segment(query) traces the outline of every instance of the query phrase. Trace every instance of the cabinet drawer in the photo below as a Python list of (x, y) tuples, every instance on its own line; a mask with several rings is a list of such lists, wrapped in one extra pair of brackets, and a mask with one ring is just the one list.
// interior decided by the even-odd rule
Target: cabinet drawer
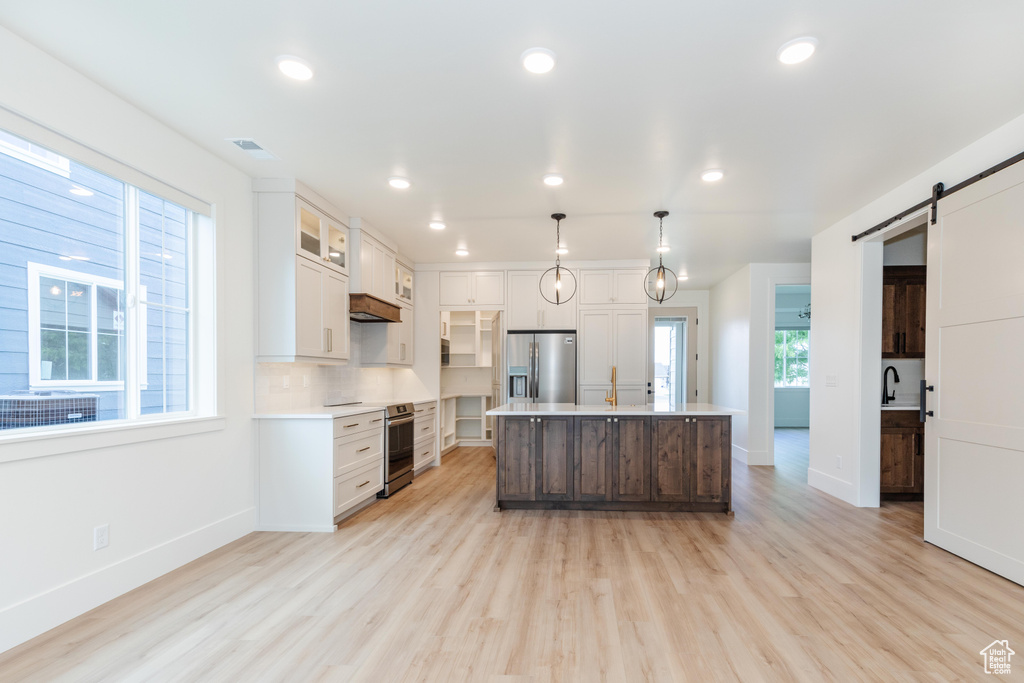
[(334, 477), (334, 512), (336, 516), (363, 500), (372, 496), (383, 489), (383, 463), (375, 463), (342, 477)]
[(336, 418), (334, 420), (333, 436), (336, 438), (369, 430), (383, 427), (384, 423), (383, 411), (378, 411)]
[(357, 467), (359, 463), (363, 463), (373, 459), (378, 462), (382, 462), (383, 434), (381, 430), (375, 430), (360, 436), (339, 438), (334, 440), (334, 476), (340, 476)]
[(435, 459), (436, 449), (436, 442), (432, 439), (416, 445), (414, 453), (414, 468), (418, 468), (427, 463), (431, 462)]
[(429, 438), (433, 438), (436, 432), (435, 425), (435, 419), (433, 415), (425, 417), (417, 417), (414, 422), (414, 434), (413, 441), (416, 443)]
[(414, 413), (417, 418), (424, 417), (428, 415), (432, 415), (436, 413), (437, 406), (437, 402), (426, 402), (424, 403), (418, 403), (414, 404)]

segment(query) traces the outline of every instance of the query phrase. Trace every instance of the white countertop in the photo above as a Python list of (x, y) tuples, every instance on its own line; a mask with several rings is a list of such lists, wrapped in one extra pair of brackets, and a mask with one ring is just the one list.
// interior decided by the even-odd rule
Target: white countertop
[(360, 404), (358, 405), (319, 407), (312, 407), (267, 413), (260, 413), (253, 415), (254, 419), (327, 419), (383, 411), (386, 406), (371, 404)]
[(916, 401), (912, 402), (892, 402), (880, 406), (880, 409), (884, 411), (900, 410), (913, 411), (920, 411), (920, 404)]
[(638, 405), (580, 405), (564, 403), (517, 403), (501, 405), (494, 409), (487, 411), (487, 415), (512, 416), (525, 414), (530, 415), (581, 415), (613, 413), (619, 415), (684, 415), (688, 416), (703, 415), (741, 415), (745, 412), (705, 403), (690, 403), (671, 409), (658, 409), (654, 404)]

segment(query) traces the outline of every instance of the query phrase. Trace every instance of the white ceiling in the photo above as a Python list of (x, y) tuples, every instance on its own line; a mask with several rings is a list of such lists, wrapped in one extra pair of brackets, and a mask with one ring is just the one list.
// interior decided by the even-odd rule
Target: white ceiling
[[(808, 261), (811, 235), (1024, 111), (1024, 4), (1018, 0), (861, 0), (854, 2), (723, 0), (715, 2), (590, 0), (444, 1), (176, 0), (172, 3), (132, 0), (0, 0), (0, 23), (253, 176), (295, 176), (340, 206), (386, 232), (417, 262), (453, 262), (456, 245), (465, 243), (474, 261), (541, 260), (553, 256), (552, 211), (566, 212), (563, 237), (574, 259), (650, 258), (658, 240), (654, 210), (668, 209), (666, 265), (690, 273), (689, 289), (708, 287), (748, 262)], [(774, 59), (780, 44), (807, 33), (820, 40), (818, 53), (805, 64), (786, 67)], [(291, 82), (276, 71), (273, 58), (287, 52), (311, 61), (317, 75), (307, 83)], [(545, 76), (526, 73), (517, 59), (532, 46), (548, 47), (558, 54), (557, 68)], [(223, 140), (252, 136), (281, 159), (257, 163)], [(704, 184), (698, 174), (709, 166), (727, 170), (724, 181)], [(385, 184), (390, 175), (407, 175), (415, 185), (402, 193)], [(567, 180), (559, 189), (543, 186), (541, 175), (562, 172)], [(431, 232), (426, 223), (443, 218), (449, 229)]]

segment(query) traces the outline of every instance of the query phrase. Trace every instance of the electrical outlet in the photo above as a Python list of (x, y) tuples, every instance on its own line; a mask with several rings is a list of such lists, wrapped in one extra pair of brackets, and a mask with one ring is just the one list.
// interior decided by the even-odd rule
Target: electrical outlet
[(842, 456), (835, 456), (836, 460), (836, 468), (841, 470), (842, 468)]
[(837, 387), (837, 375), (826, 375), (825, 382), (826, 387)]
[(282, 386), (286, 389), (290, 387), (290, 377), (291, 376), (285, 375), (282, 380)]
[(94, 527), (94, 550), (98, 550), (105, 548), (109, 545), (109, 523)]

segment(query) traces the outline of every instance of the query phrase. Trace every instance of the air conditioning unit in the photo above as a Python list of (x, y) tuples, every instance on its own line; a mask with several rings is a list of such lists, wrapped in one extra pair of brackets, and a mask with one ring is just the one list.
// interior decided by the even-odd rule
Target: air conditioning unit
[(0, 396), (0, 429), (44, 426), (93, 421), (97, 420), (97, 407), (99, 396), (95, 394), (87, 394), (70, 391), (17, 391), (11, 394)]

